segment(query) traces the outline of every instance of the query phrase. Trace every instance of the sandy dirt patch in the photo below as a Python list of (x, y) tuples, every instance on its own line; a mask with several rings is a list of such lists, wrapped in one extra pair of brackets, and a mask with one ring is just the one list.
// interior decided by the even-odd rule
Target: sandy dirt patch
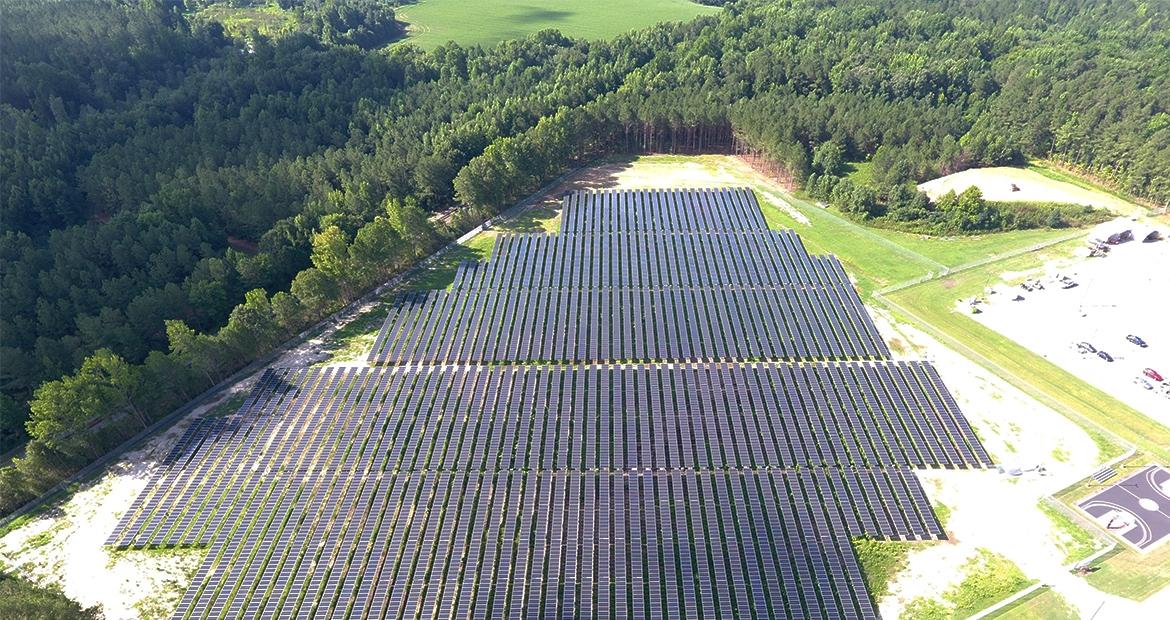
[(107, 619), (138, 618), (141, 610), (169, 616), (187, 586), (202, 557), (200, 552), (112, 552), (103, 545), (121, 517), (148, 482), (157, 465), (169, 452), (193, 420), (218, 404), (213, 403), (194, 412), (137, 450), (128, 453), (93, 482), (86, 484), (67, 501), (0, 539), (0, 561), (26, 577), (43, 584), (51, 583), (60, 586), (66, 595), (84, 606), (101, 605)]
[[(1077, 257), (1049, 263), (1031, 272), (1005, 274), (993, 288), (997, 293), (983, 296), (982, 312), (971, 317), (1008, 337), (1163, 424), (1170, 427), (1170, 396), (1163, 392), (1166, 384), (1143, 376), (1144, 368), (1153, 368), (1165, 378), (1170, 378), (1170, 303), (1170, 276), (1165, 271), (1170, 262), (1170, 243), (1165, 241), (1150, 243), (1128, 243), (1115, 246), (1105, 258)], [(1085, 341), (1115, 358), (1110, 363), (1092, 354), (1080, 353), (1074, 345)], [(1023, 278), (1030, 282), (1039, 279), (1044, 288), (1027, 291), (1014, 283)], [(1055, 276), (1066, 275), (1078, 284), (1075, 288), (1063, 289)], [(1130, 333), (1141, 337), (1150, 345), (1144, 349), (1125, 340)], [(1140, 377), (1155, 388), (1148, 390), (1134, 380)]]
[(563, 195), (567, 192), (585, 189), (633, 189), (675, 187), (706, 188), (736, 186), (752, 186), (760, 198), (774, 205), (796, 221), (811, 226), (809, 219), (775, 192), (767, 190), (774, 182), (738, 157), (722, 155), (707, 155), (692, 157), (683, 160), (676, 156), (666, 155), (649, 155), (626, 161), (607, 163), (582, 170), (547, 192), (537, 202), (537, 210), (544, 209), (551, 215), (559, 212)]
[[(993, 167), (967, 170), (936, 179), (919, 185), (919, 189), (925, 192), (933, 199), (937, 199), (949, 191), (959, 193), (972, 186), (977, 186), (987, 200), (1002, 201), (1052, 202), (1093, 206), (1124, 213), (1134, 212), (1135, 205), (1106, 193), (1051, 179), (1031, 170), (1008, 167)], [(1013, 183), (1019, 191), (1012, 191)]]

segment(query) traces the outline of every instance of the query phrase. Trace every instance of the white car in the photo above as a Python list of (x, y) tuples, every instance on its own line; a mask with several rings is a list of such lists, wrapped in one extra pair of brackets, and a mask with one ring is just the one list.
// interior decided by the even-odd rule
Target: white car
[(1141, 377), (1135, 377), (1133, 381), (1135, 385), (1138, 385), (1142, 387), (1147, 390), (1152, 390), (1153, 386), (1150, 382), (1145, 379)]

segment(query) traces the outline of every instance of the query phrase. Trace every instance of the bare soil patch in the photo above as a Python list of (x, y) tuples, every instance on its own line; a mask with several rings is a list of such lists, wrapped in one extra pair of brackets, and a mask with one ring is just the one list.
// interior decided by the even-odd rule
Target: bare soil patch
[(1092, 206), (1125, 213), (1132, 211), (1134, 207), (1131, 203), (1112, 195), (1049, 178), (1037, 172), (1028, 169), (1008, 167), (993, 167), (967, 170), (929, 181), (917, 186), (935, 200), (950, 191), (961, 192), (972, 186), (978, 187), (986, 200), (1012, 202), (1049, 202)]

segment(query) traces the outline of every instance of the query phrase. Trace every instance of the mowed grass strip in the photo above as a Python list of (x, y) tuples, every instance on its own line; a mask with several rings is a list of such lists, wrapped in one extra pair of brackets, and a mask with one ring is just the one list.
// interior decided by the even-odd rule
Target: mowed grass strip
[(1170, 583), (1170, 543), (1164, 543), (1154, 550), (1143, 554), (1126, 547), (1123, 543), (1119, 543), (1116, 549), (1107, 554), (1095, 565), (1096, 570), (1084, 577), (1088, 583), (1101, 591), (1137, 601), (1141, 601), (1160, 591)]
[(685, 0), (540, 0), (424, 0), (415, 5), (407, 5), (396, 10), (397, 20), (408, 23), (408, 35), (403, 41), (429, 50), (452, 40), (462, 45), (490, 46), (504, 40), (521, 38), (545, 29), (556, 29), (568, 36), (587, 39), (608, 39), (622, 33), (651, 26), (660, 22), (686, 21), (701, 15), (715, 14), (720, 9)]
[(988, 619), (1015, 620), (1028, 620), (1041, 618), (1045, 620), (1078, 620), (1080, 614), (1061, 595), (1047, 587), (1043, 587), (1036, 590), (1007, 607), (985, 616)]

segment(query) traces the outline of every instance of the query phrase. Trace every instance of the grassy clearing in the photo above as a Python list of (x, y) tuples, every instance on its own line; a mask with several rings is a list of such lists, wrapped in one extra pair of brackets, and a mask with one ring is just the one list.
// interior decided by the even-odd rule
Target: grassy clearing
[(1078, 620), (1079, 616), (1076, 610), (1063, 597), (1049, 588), (1045, 587), (1038, 589), (1011, 605), (987, 616), (990, 619), (1013, 620), (1024, 620), (1041, 618), (1045, 620)]
[(107, 569), (120, 561), (164, 567), (171, 576), (166, 577), (151, 590), (149, 594), (134, 605), (140, 620), (165, 620), (173, 615), (187, 588), (192, 581), (208, 550), (205, 546), (195, 548), (168, 548), (133, 550), (114, 550), (108, 551), (110, 558)]
[(224, 3), (216, 3), (199, 10), (194, 15), (195, 20), (220, 22), (227, 34), (233, 37), (243, 37), (255, 30), (265, 36), (272, 37), (290, 33), (296, 30), (298, 24), (295, 16), (281, 8), (274, 2), (260, 7), (234, 7)]
[(908, 603), (901, 618), (905, 619), (922, 620), (952, 618), (967, 618), (1027, 587), (1032, 583), (1015, 564), (1006, 558), (985, 549), (979, 549), (977, 555), (967, 562), (963, 569), (964, 579), (944, 593), (941, 600), (919, 598)]
[(702, 6), (689, 0), (641, 0), (635, 3), (624, 0), (546, 0), (542, 2), (527, 0), (423, 0), (416, 5), (408, 5), (396, 10), (397, 19), (408, 24), (408, 42), (425, 49), (431, 49), (452, 40), (464, 45), (491, 45), (504, 40), (520, 38), (545, 29), (556, 29), (569, 36), (587, 39), (608, 39), (622, 33), (650, 26), (663, 21), (687, 21), (697, 16), (716, 13), (718, 8)]
[(925, 544), (894, 541), (875, 540), (870, 538), (854, 538), (852, 543), (857, 555), (867, 587), (874, 600), (880, 600), (889, 593), (891, 584), (899, 573), (907, 566), (909, 553), (917, 546)]
[(485, 231), (475, 236), (465, 244), (456, 246), (441, 254), (403, 283), (402, 289), (406, 291), (421, 291), (447, 288), (453, 281), (460, 262), (465, 260), (480, 261), (489, 259), (495, 240), (495, 232)]
[(862, 185), (869, 185), (873, 182), (872, 173), (873, 162), (851, 162), (846, 164), (845, 169), (845, 177), (857, 184)]
[(328, 341), (322, 348), (330, 356), (320, 364), (334, 363), (340, 361), (354, 360), (363, 358), (371, 349), (382, 325), (391, 308), (391, 303), (383, 301), (374, 305), (331, 335)]
[(494, 229), (503, 232), (526, 233), (537, 233), (541, 232), (552, 233), (559, 232), (561, 220), (559, 206), (552, 204), (542, 204), (526, 209), (512, 218), (494, 225)]
[(246, 399), (246, 393), (238, 393), (226, 399), (217, 405), (205, 414), (205, 417), (213, 418), (216, 417), (223, 417), (235, 413), (243, 404)]
[(1038, 502), (1038, 507), (1053, 523), (1056, 529), (1058, 546), (1065, 554), (1065, 563), (1070, 564), (1084, 559), (1101, 548), (1102, 544), (1095, 535), (1084, 528), (1065, 513), (1044, 501)]

